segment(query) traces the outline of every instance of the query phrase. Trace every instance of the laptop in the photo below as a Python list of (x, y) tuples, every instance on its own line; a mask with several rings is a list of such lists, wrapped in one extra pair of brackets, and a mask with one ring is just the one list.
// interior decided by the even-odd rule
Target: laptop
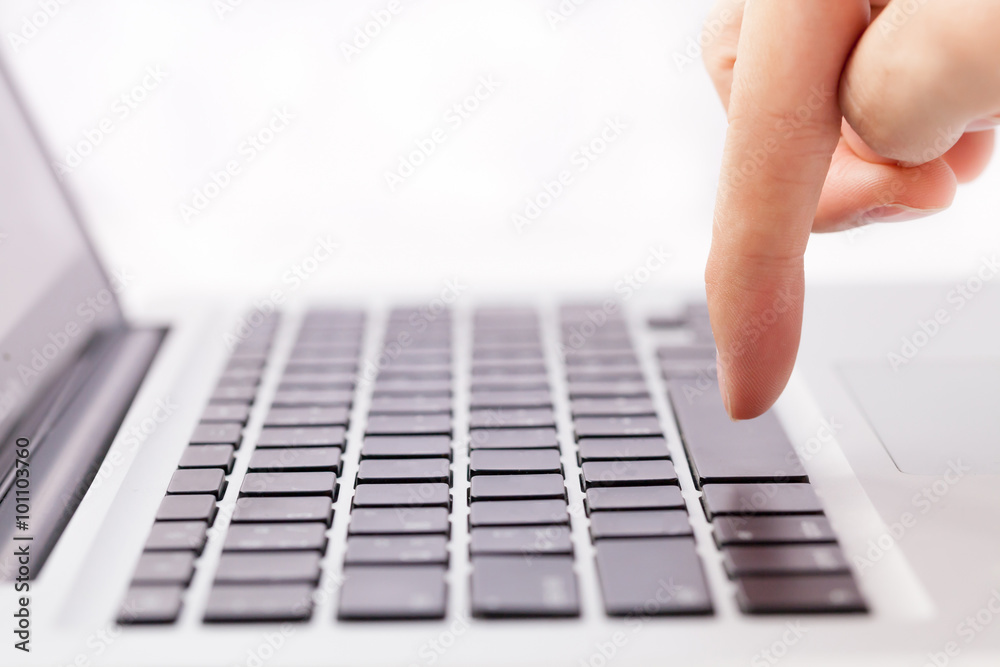
[(798, 367), (778, 406), (756, 420), (734, 423), (723, 412), (716, 381), (712, 334), (700, 289), (622, 296), (538, 294), (461, 301), (449, 290), (423, 302), (258, 302), (256, 307), (193, 301), (125, 314), (71, 199), (59, 182), (7, 74), (0, 73), (0, 350), (0, 565), (4, 665), (573, 665), (996, 665), (1000, 659), (1000, 446), (1000, 357), (996, 341), (1000, 309), (991, 255), (964, 285), (812, 288)]

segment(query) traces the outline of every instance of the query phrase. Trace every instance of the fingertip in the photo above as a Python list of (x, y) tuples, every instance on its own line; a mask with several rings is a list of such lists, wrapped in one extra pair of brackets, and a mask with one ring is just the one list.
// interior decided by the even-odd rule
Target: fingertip
[(707, 278), (709, 310), (718, 351), (717, 362), (720, 392), (727, 412), (732, 420), (752, 419), (765, 412), (780, 395), (792, 371), (800, 337), (804, 278), (801, 259), (776, 265), (770, 262), (764, 265), (747, 266), (747, 262), (730, 258), (727, 264), (710, 262)]

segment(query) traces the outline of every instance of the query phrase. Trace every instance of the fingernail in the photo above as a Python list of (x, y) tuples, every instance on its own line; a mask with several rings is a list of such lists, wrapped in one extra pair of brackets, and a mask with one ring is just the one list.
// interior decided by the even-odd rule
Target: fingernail
[(898, 204), (892, 204), (875, 208), (866, 212), (863, 217), (866, 221), (873, 222), (900, 222), (918, 219), (929, 216), (944, 210), (946, 208), (920, 209)]
[(732, 413), (730, 407), (730, 401), (725, 372), (725, 367), (717, 352), (716, 358), (717, 378), (720, 392), (727, 415), (732, 419)]

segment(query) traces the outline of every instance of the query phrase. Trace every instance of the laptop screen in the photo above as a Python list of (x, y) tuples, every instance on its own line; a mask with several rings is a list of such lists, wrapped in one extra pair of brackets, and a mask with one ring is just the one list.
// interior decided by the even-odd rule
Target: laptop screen
[(0, 454), (14, 443), (8, 433), (30, 404), (69, 366), (98, 329), (123, 323), (116, 299), (81, 227), (76, 212), (53, 171), (6, 72), (0, 62), (0, 436)]

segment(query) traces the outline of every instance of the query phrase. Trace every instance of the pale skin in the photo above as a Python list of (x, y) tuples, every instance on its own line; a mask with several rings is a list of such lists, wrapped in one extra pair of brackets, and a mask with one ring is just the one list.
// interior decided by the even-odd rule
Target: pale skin
[(986, 0), (719, 0), (708, 21), (718, 35), (704, 50), (704, 60), (729, 118), (715, 213), (711, 249), (705, 275), (709, 311), (719, 353), (719, 384), (726, 407), (732, 419), (750, 419), (766, 411), (780, 395), (792, 371), (800, 337), (804, 288), (804, 254), (810, 233), (838, 231), (873, 222), (895, 222), (930, 215), (951, 205), (959, 183), (970, 181), (983, 171), (993, 151), (994, 127), (1000, 120), (1000, 1)]

